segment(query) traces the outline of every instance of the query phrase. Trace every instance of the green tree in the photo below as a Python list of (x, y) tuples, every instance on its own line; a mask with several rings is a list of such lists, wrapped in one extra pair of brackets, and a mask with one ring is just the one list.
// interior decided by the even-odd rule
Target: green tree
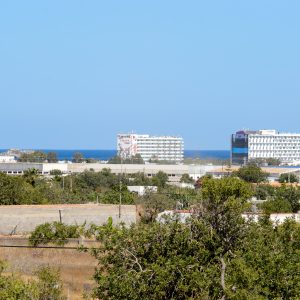
[(299, 209), (300, 211), (300, 191), (298, 187), (288, 186), (283, 185), (283, 186), (277, 189), (276, 193), (276, 197), (280, 199), (286, 200), (290, 203), (292, 210), (292, 212), (296, 213)]
[(121, 158), (121, 157), (117, 155), (113, 157), (108, 160), (108, 164), (121, 164), (122, 159)]
[(165, 172), (161, 171), (157, 172), (152, 178), (152, 181), (153, 185), (157, 186), (159, 188), (164, 188), (166, 185), (168, 180), (168, 176)]
[(176, 201), (168, 197), (167, 195), (154, 193), (146, 193), (146, 194), (138, 199), (137, 203), (139, 204), (141, 208), (141, 212), (140, 217), (141, 217), (141, 221), (146, 223), (150, 223), (155, 221), (158, 214), (159, 213), (164, 211), (165, 210), (174, 209), (176, 206)]
[(129, 161), (133, 164), (144, 164), (144, 160), (143, 159), (139, 153), (136, 154), (129, 159)]
[(60, 278), (60, 274), (59, 270), (47, 266), (44, 267), (36, 271), (36, 274), (38, 278), (38, 280), (36, 284), (38, 293), (38, 300), (66, 300), (66, 298), (63, 294), (63, 284), (61, 279)]
[[(300, 255), (299, 251), (300, 247), (300, 226), (293, 220), (288, 220), (282, 225), (275, 226), (268, 219), (262, 219), (257, 223), (253, 222), (249, 224), (248, 229), (236, 257), (230, 267), (232, 274), (231, 284), (235, 287), (236, 293), (239, 292), (239, 296), (231, 292), (229, 299), (298, 299), (300, 296), (300, 275), (299, 271), (300, 263)], [(235, 279), (233, 283), (232, 279)]]
[(137, 153), (137, 154), (134, 155), (130, 157), (121, 159), (121, 156), (117, 155), (109, 159), (108, 163), (111, 164), (122, 164), (120, 163), (127, 164), (144, 164), (144, 160), (142, 159), (141, 155)]
[(94, 295), (101, 299), (219, 299), (229, 294), (230, 286), (225, 281), (228, 276), (227, 266), (234, 257), (234, 253), (240, 245), (246, 230), (246, 226), (240, 214), (246, 205), (246, 201), (251, 195), (251, 188), (245, 183), (235, 178), (227, 178), (219, 181), (210, 179), (203, 182), (202, 197), (200, 204), (193, 217), (184, 224), (174, 220), (163, 224), (157, 223), (135, 225), (130, 228), (120, 227), (104, 226), (97, 236), (102, 246), (93, 253), (99, 260), (99, 267), (94, 277), (98, 284)]
[(34, 187), (39, 174), (38, 175), (38, 170), (34, 168), (29, 169), (25, 170), (23, 174), (23, 178), (24, 178), (26, 182), (30, 184)]
[(283, 173), (285, 174), (281, 174), (279, 178), (279, 182), (282, 183), (298, 183), (299, 181), (299, 180), (298, 176), (293, 173)]
[(246, 181), (247, 182), (254, 183), (258, 183), (263, 182), (267, 180), (268, 175), (267, 173), (262, 171), (262, 169), (255, 164), (249, 164), (249, 165), (241, 167), (238, 171), (234, 172), (233, 175), (238, 177)]
[(272, 186), (267, 184), (265, 185), (257, 185), (255, 188), (254, 196), (258, 199), (262, 200), (266, 200), (268, 197), (272, 197), (274, 196), (276, 192), (276, 188), (275, 188)]
[(64, 245), (67, 241), (67, 239), (72, 238), (78, 238), (80, 235), (80, 226), (76, 225), (68, 225), (63, 223), (57, 222), (51, 223), (45, 223), (37, 226), (34, 230), (29, 237), (29, 241), (30, 245), (37, 246), (41, 244), (45, 244), (52, 243), (59, 245)]
[(66, 298), (63, 294), (62, 287), (62, 283), (59, 272), (49, 267), (44, 267), (36, 271), (37, 280), (25, 281), (15, 275), (3, 275), (3, 271), (5, 270), (5, 264), (0, 261), (0, 300), (65, 300)]
[(280, 159), (272, 158), (267, 158), (266, 161), (269, 166), (279, 166), (281, 163)]
[(241, 213), (245, 211), (248, 205), (247, 200), (252, 196), (252, 190), (250, 186), (237, 178), (229, 178), (231, 177), (220, 180), (212, 179), (204, 179), (202, 185), (201, 194), (202, 192), (202, 200), (198, 209), (198, 215), (205, 226), (211, 233), (211, 238), (206, 241), (208, 246), (216, 253), (216, 258), (220, 264), (220, 285), (222, 289), (222, 298), (226, 299), (228, 287), (226, 283), (226, 275), (227, 261), (232, 259), (231, 253), (238, 247), (245, 233), (245, 222), (241, 215)]
[(267, 218), (263, 218), (258, 222), (246, 221), (241, 217), (241, 213), (247, 206), (247, 200), (251, 195), (252, 191), (250, 186), (237, 178), (226, 178), (221, 180), (204, 179), (202, 189), (202, 196), (194, 213), (184, 224), (179, 222), (176, 218), (168, 220), (164, 223), (142, 223), (133, 225), (129, 228), (124, 226), (114, 227), (111, 222), (94, 231), (100, 243), (99, 248), (93, 250), (93, 254), (99, 261), (98, 267), (94, 277), (97, 285), (94, 291), (94, 297), (101, 299), (237, 299), (254, 300), (259, 299), (298, 299), (300, 295), (300, 275), (299, 271), (300, 263), (300, 226), (293, 220), (288, 220), (282, 225), (272, 224)]
[(136, 196), (128, 191), (127, 186), (123, 185), (117, 185), (113, 187), (112, 190), (104, 192), (101, 196), (100, 201), (101, 199), (101, 203), (119, 204), (120, 202), (120, 193), (121, 195), (121, 204), (134, 204), (135, 202)]
[(289, 201), (285, 199), (271, 199), (273, 200), (268, 200), (262, 204), (261, 203), (261, 208), (262, 208), (265, 214), (278, 213), (288, 213), (292, 212), (292, 207)]
[(75, 152), (73, 155), (73, 159), (71, 160), (75, 163), (82, 163), (84, 160), (82, 153), (78, 152)]
[(40, 204), (45, 202), (43, 196), (36, 190), (34, 188), (31, 184), (26, 182), (23, 177), (15, 176), (11, 176), (1, 173), (0, 174), (0, 204), (3, 205), (31, 204)]
[(48, 152), (47, 155), (47, 159), (48, 163), (56, 163), (58, 161), (56, 152)]
[(58, 169), (54, 169), (50, 171), (50, 175), (52, 175), (57, 176), (62, 175), (62, 171)]
[(181, 183), (187, 183), (194, 184), (195, 182), (193, 178), (192, 177), (191, 178), (189, 174), (185, 173), (186, 174), (183, 174), (180, 180)]
[(129, 176), (129, 180), (128, 184), (131, 185), (143, 186), (147, 186), (151, 185), (151, 181), (149, 177), (144, 173), (143, 172), (139, 172), (134, 174), (133, 174)]
[(32, 162), (41, 163), (45, 161), (47, 157), (47, 156), (44, 152), (40, 151), (34, 151), (32, 152), (22, 152), (19, 159), (20, 162)]

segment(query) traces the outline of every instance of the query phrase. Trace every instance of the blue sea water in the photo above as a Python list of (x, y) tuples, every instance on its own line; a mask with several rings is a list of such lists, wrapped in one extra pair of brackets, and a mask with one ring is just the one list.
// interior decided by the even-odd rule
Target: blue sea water
[[(84, 158), (92, 158), (98, 160), (108, 160), (117, 154), (117, 150), (85, 150), (81, 149), (73, 150), (67, 150), (45, 149), (37, 149), (46, 153), (51, 152), (55, 152), (59, 160), (72, 160), (74, 153), (79, 152), (83, 155)], [(226, 150), (185, 150), (184, 153), (185, 158), (192, 158), (211, 159), (226, 160), (230, 158), (230, 151)], [(9, 149), (0, 149), (0, 152), (4, 152)]]

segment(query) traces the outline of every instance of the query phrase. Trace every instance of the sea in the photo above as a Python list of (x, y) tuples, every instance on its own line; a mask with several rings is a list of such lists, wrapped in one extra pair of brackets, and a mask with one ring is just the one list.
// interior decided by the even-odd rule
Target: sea
[[(74, 153), (79, 152), (83, 155), (84, 158), (92, 158), (96, 160), (106, 161), (118, 154), (116, 150), (93, 150), (75, 149), (71, 150), (53, 149), (29, 149), (32, 150), (37, 150), (42, 151), (46, 153), (51, 152), (56, 152), (58, 160), (72, 160)], [(198, 158), (202, 159), (221, 160), (228, 160), (230, 157), (230, 150), (184, 150), (184, 158)], [(5, 152), (9, 149), (0, 149), (0, 152)]]

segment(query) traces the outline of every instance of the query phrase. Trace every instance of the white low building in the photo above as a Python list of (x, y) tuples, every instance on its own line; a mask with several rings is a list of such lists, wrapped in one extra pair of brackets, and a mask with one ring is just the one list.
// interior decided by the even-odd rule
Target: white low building
[(11, 155), (0, 155), (0, 163), (14, 163), (18, 161), (16, 159), (15, 156)]
[(155, 186), (129, 186), (127, 187), (130, 192), (138, 194), (139, 196), (143, 196), (147, 193), (156, 193), (157, 191), (157, 187)]
[(85, 171), (93, 170), (96, 172), (102, 171), (104, 169), (110, 169), (113, 174), (120, 174), (131, 175), (137, 173), (143, 173), (146, 177), (151, 178), (161, 171), (168, 175), (168, 182), (179, 182), (183, 174), (187, 174), (196, 180), (206, 174), (210, 170), (216, 168), (216, 166), (193, 165), (195, 166), (180, 164), (115, 164), (93, 163), (38, 163), (19, 162), (15, 163), (0, 163), (0, 172), (7, 173), (5, 174), (20, 175), (29, 169), (37, 169), (40, 174), (45, 175), (49, 175), (52, 170), (59, 170), (64, 174), (81, 173)]
[[(160, 213), (159, 213), (156, 219), (159, 222), (164, 223), (167, 218), (175, 219), (175, 218), (184, 223), (188, 220), (187, 219), (193, 216), (193, 212), (186, 210), (187, 211), (181, 210), (167, 210)], [(296, 221), (298, 223), (300, 223), (300, 212), (296, 213), (276, 213), (270, 214), (270, 219), (274, 224), (278, 224), (279, 225), (283, 223), (288, 219), (292, 219)], [(246, 214), (242, 214), (242, 216), (245, 220), (257, 222), (262, 215), (262, 214), (253, 213), (250, 213)]]
[[(276, 213), (270, 214), (270, 220), (275, 224), (281, 224), (288, 219), (293, 219), (298, 223), (300, 223), (300, 214), (299, 212), (297, 213)], [(242, 214), (242, 217), (246, 220), (252, 220), (256, 222), (258, 221), (261, 216), (262, 218), (262, 214), (254, 214), (248, 213), (250, 214)]]

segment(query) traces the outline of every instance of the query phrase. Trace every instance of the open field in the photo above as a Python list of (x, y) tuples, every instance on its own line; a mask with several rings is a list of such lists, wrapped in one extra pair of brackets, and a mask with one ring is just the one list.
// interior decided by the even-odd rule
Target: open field
[[(34, 278), (34, 272), (39, 268), (47, 265), (60, 269), (61, 275), (64, 285), (65, 295), (71, 300), (82, 299), (83, 290), (90, 291), (93, 286), (93, 282), (92, 278), (97, 261), (88, 253), (79, 252), (76, 248), (79, 244), (79, 240), (74, 239), (65, 246), (70, 247), (76, 247), (73, 249), (32, 248), (20, 248), (17, 246), (24, 246), (28, 245), (28, 240), (25, 238), (7, 237), (0, 237), (0, 260), (5, 260), (8, 264), (7, 272), (17, 273), (24, 278), (29, 279)], [(87, 242), (83, 242), (83, 246), (90, 247), (96, 244)]]

